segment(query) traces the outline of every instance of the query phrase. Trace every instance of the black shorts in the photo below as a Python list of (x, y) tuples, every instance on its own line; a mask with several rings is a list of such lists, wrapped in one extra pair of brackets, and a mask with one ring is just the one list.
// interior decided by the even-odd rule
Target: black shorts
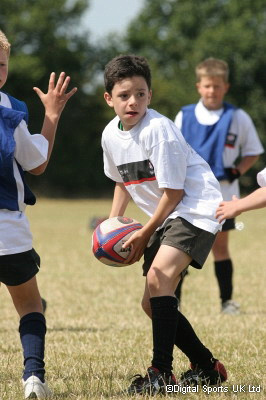
[(25, 252), (7, 255), (0, 256), (0, 281), (6, 285), (11, 286), (16, 286), (25, 283), (37, 274), (39, 270), (40, 266), (40, 257), (34, 249)]
[(231, 230), (235, 229), (235, 218), (233, 218), (225, 220), (224, 224), (222, 226), (222, 232)]
[(210, 252), (216, 236), (215, 235), (200, 228), (196, 227), (181, 217), (177, 217), (176, 219), (168, 219), (164, 227), (152, 235), (146, 249), (145, 248), (144, 254), (143, 275), (146, 276), (156, 254), (162, 244), (171, 246), (181, 250), (192, 258), (190, 265), (198, 269), (201, 269)]

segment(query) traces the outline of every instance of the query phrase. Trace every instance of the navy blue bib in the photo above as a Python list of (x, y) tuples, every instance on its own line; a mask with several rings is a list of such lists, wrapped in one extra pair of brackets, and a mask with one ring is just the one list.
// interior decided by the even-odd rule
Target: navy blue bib
[(224, 102), (224, 110), (218, 122), (212, 125), (203, 125), (198, 122), (195, 113), (196, 104), (189, 105), (182, 108), (183, 115), (182, 120), (182, 126), (181, 131), (186, 140), (191, 146), (210, 166), (214, 174), (218, 180), (227, 179), (224, 169), (223, 160), (223, 153), (226, 139), (232, 119), (233, 113), (236, 108), (232, 105)]
[(23, 118), (26, 122), (28, 125), (29, 115), (29, 114), (27, 106), (25, 102), (19, 100), (12, 96), (7, 93), (6, 94), (10, 101), (12, 109), (19, 111), (21, 111), (25, 113), (23, 117)]
[[(16, 181), (14, 175), (13, 164), (15, 147), (14, 132), (21, 121), (25, 116), (26, 113), (0, 106), (0, 209), (7, 209), (13, 211), (19, 211), (18, 194)], [(24, 200), (25, 204), (33, 205), (37, 200), (26, 184), (24, 178), (24, 172), (21, 166), (17, 163), (18, 167), (24, 186)]]

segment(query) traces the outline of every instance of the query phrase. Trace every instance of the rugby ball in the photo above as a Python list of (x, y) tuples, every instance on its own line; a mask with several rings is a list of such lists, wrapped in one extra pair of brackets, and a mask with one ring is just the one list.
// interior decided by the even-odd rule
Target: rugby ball
[(98, 260), (107, 265), (115, 267), (123, 267), (127, 265), (124, 261), (126, 260), (130, 252), (130, 248), (124, 249), (121, 246), (131, 237), (133, 233), (142, 228), (142, 225), (134, 219), (120, 216), (117, 217), (109, 218), (99, 224), (94, 231), (92, 237), (92, 249), (93, 253)]

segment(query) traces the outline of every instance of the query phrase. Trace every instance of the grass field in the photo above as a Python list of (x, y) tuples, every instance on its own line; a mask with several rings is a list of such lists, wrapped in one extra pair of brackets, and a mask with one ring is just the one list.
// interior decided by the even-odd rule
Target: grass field
[[(39, 200), (35, 207), (28, 207), (28, 213), (34, 238), (34, 247), (42, 257), (42, 266), (37, 278), (41, 292), (48, 302), (47, 314), (46, 359), (47, 380), (54, 392), (54, 399), (127, 399), (122, 392), (128, 385), (132, 376), (137, 373), (143, 374), (150, 363), (152, 346), (150, 322), (141, 310), (140, 303), (145, 279), (141, 275), (141, 263), (121, 269), (105, 266), (96, 260), (91, 252), (91, 231), (88, 223), (93, 216), (108, 215), (111, 201), (99, 200), (95, 201)], [(218, 291), (210, 256), (202, 272), (192, 269), (184, 285), (182, 311), (188, 318), (203, 341), (226, 366), (230, 378), (223, 386), (227, 392), (222, 393), (212, 392), (208, 394), (200, 389), (198, 393), (176, 394), (168, 398), (189, 399), (265, 399), (265, 350), (266, 344), (265, 325), (265, 252), (266, 210), (257, 210), (237, 218), (245, 224), (244, 230), (231, 232), (231, 250), (235, 266), (235, 299), (241, 304), (242, 312), (239, 316), (225, 316), (220, 314)], [(0, 334), (0, 400), (24, 398), (21, 386), (22, 356), (18, 332), (18, 318), (5, 287), (0, 288), (1, 313)], [(188, 369), (188, 363), (185, 357), (175, 348), (174, 372), (177, 376), (183, 371)], [(146, 217), (131, 203), (126, 214), (145, 223)], [(252, 386), (256, 387), (257, 392), (252, 392)]]

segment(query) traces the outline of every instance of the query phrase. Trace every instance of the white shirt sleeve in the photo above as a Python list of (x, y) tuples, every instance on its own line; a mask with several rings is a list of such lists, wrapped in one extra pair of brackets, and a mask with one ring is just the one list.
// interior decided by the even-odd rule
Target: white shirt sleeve
[(154, 167), (155, 173), (159, 188), (180, 189), (184, 189), (184, 183), (186, 176), (186, 170), (187, 166), (185, 154), (181, 151), (179, 146), (177, 142), (162, 141), (158, 145), (153, 147), (149, 158), (152, 163)]
[(154, 167), (155, 173), (159, 188), (182, 189), (184, 188), (184, 183), (186, 178), (187, 160), (187, 151), (188, 153), (187, 145), (181, 133), (171, 121), (165, 118), (161, 122), (155, 126), (150, 134), (146, 143), (147, 154)]
[(182, 111), (179, 111), (174, 121), (175, 125), (181, 130), (182, 126), (182, 121), (183, 115)]
[(48, 149), (49, 144), (46, 138), (42, 134), (37, 134), (31, 135), (27, 128), (26, 121), (22, 120), (16, 129), (14, 133), (14, 137), (16, 144), (15, 152), (14, 154), (15, 158), (24, 170), (28, 171), (33, 169), (44, 163), (47, 159)]
[(104, 142), (104, 138), (102, 138), (103, 157), (104, 163), (104, 172), (107, 177), (116, 182), (122, 183), (124, 181), (123, 180), (120, 175), (116, 166), (112, 159), (107, 150)]
[(255, 127), (249, 115), (242, 109), (238, 109), (235, 113), (232, 123), (231, 127), (233, 132), (239, 132), (240, 141), (241, 157), (249, 156), (253, 156), (258, 155), (263, 153), (264, 151), (263, 147), (261, 143)]
[(265, 168), (257, 174), (257, 181), (259, 185), (259, 186), (264, 187), (266, 187), (266, 168)]

